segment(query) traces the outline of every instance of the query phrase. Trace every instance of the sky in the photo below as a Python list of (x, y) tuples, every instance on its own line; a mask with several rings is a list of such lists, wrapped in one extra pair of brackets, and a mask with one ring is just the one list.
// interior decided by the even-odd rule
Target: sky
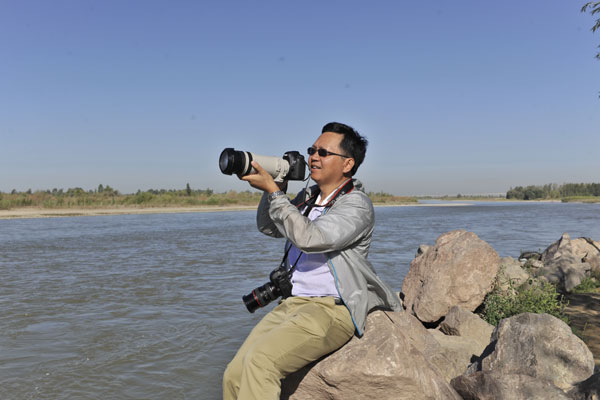
[[(356, 175), (368, 191), (407, 195), (504, 194), (510, 187), (551, 183), (600, 182), (600, 62), (594, 58), (600, 43), (600, 33), (592, 34), (593, 16), (579, 12), (583, 2), (561, 0), (449, 1), (268, 1), (0, 0), (0, 192), (79, 187), (89, 190), (106, 184), (124, 193), (153, 189), (212, 189), (217, 192), (252, 189), (238, 178), (221, 174), (217, 164), (220, 153), (226, 147), (279, 157), (289, 150), (307, 151), (328, 121), (338, 121), (352, 126), (369, 140), (366, 159)], [(293, 182), (291, 189), (300, 189), (305, 183)]]

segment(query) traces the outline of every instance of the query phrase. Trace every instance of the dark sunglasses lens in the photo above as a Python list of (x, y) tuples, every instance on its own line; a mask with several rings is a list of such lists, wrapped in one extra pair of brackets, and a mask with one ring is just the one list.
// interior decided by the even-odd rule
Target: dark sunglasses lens
[(307, 149), (307, 153), (310, 155), (312, 155), (316, 153), (321, 157), (325, 157), (329, 155), (330, 153), (326, 150), (322, 148), (316, 149), (314, 147), (310, 147)]

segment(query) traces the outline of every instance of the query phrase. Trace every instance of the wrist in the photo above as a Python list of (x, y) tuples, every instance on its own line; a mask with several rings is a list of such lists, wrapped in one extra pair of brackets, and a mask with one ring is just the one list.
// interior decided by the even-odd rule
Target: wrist
[(271, 201), (278, 197), (286, 195), (285, 194), (283, 191), (279, 190), (268, 193), (268, 197), (269, 201)]
[(284, 191), (285, 193), (285, 189), (280, 188), (276, 182), (274, 182), (271, 184), (266, 185), (266, 187), (265, 191), (269, 194), (280, 191)]

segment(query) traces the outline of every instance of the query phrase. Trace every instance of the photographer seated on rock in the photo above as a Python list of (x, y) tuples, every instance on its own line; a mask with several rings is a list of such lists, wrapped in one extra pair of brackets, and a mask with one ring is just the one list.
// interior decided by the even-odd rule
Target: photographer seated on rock
[(367, 140), (352, 128), (344, 124), (332, 122), (323, 126), (322, 133), (308, 150), (311, 177), (317, 185), (302, 191), (291, 202), (284, 192), (287, 182), (278, 184), (255, 160), (252, 164), (257, 173), (240, 177), (253, 187), (264, 191), (257, 213), (257, 223), (260, 231), (272, 237), (285, 237), (285, 267), (293, 270), (291, 296), (285, 298), (255, 326), (225, 371), (223, 382), (223, 399), (280, 399), (281, 379), (342, 346), (355, 334), (359, 337), (363, 334), (367, 312), (376, 307), (401, 310), (401, 305), (395, 293), (379, 279), (367, 258), (374, 226), (374, 209), (360, 182), (352, 178), (365, 157)]

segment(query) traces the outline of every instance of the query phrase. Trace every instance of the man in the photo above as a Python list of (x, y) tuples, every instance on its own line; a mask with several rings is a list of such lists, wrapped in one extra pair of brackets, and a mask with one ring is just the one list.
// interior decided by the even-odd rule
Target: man
[(281, 379), (311, 362), (341, 347), (356, 333), (359, 338), (363, 333), (367, 312), (375, 307), (402, 309), (398, 298), (377, 276), (367, 258), (374, 225), (374, 211), (371, 201), (362, 190), (362, 185), (352, 178), (365, 157), (367, 140), (349, 126), (335, 122), (324, 125), (320, 136), (308, 150), (311, 177), (318, 185), (300, 193), (291, 202), (266, 170), (256, 162), (252, 163), (257, 173), (241, 177), (252, 186), (265, 192), (259, 205), (257, 219), (259, 230), (270, 236), (286, 238), (287, 268), (294, 267), (292, 278), (292, 296), (285, 299), (257, 324), (226, 369), (223, 382), (224, 399), (280, 399)]

